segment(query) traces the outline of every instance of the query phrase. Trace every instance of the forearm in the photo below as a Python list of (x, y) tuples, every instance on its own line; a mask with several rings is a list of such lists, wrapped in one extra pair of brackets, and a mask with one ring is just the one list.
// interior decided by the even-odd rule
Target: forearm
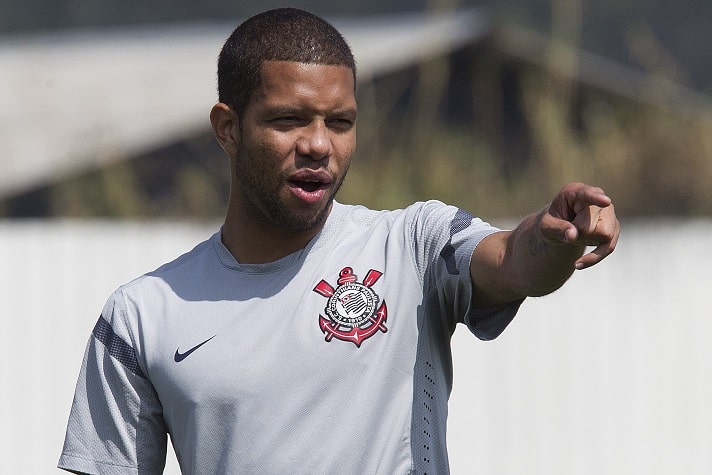
[[(514, 231), (494, 233), (481, 241), (473, 253), (470, 269), (473, 285), (473, 301), (477, 307), (490, 307), (504, 304), (530, 296), (541, 296), (552, 292), (562, 286), (576, 269), (584, 269), (597, 264), (615, 249), (620, 234), (620, 225), (610, 198), (599, 188), (572, 182), (561, 189), (547, 209), (525, 218)], [(586, 246), (593, 246), (594, 250), (584, 255)]]
[(475, 250), (471, 267), (475, 305), (480, 308), (500, 306), (526, 297), (545, 295), (559, 288), (572, 274), (576, 260), (582, 255), (584, 247), (574, 245), (554, 244), (544, 237), (539, 229), (543, 212), (525, 218), (515, 230), (495, 233), (484, 239)]
[(584, 254), (585, 246), (575, 243), (547, 239), (541, 232), (541, 220), (546, 211), (542, 211), (523, 220), (520, 224), (508, 237), (501, 269), (503, 280), (515, 295), (526, 296), (540, 296), (548, 294), (556, 290), (564, 284), (575, 270), (575, 263)]

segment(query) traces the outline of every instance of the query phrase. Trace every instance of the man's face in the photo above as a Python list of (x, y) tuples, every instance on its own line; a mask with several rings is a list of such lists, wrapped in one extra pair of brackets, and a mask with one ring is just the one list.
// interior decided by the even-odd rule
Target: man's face
[(313, 229), (321, 224), (330, 210), (332, 201), (346, 174), (356, 145), (356, 105), (353, 74), (349, 67), (321, 65), (282, 61), (267, 61), (262, 68), (262, 84), (255, 92), (239, 119), (238, 143), (233, 181), (236, 203), (247, 215), (283, 230), (294, 231), (305, 231)]

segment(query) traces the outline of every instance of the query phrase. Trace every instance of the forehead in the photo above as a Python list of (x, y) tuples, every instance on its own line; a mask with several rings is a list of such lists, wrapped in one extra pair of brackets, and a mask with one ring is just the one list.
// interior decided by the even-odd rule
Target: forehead
[(260, 86), (255, 92), (253, 99), (253, 104), (267, 107), (288, 105), (293, 106), (301, 106), (305, 105), (319, 109), (333, 109), (352, 108), (356, 107), (353, 72), (349, 67), (284, 61), (267, 61), (262, 65)]

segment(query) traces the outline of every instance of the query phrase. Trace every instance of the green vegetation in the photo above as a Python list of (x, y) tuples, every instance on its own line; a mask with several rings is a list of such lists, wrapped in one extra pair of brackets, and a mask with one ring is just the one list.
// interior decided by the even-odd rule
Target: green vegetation
[[(435, 60), (359, 86), (360, 113), (358, 150), (348, 178), (338, 197), (341, 202), (362, 203), (375, 208), (398, 208), (417, 200), (437, 199), (463, 207), (487, 219), (517, 217), (544, 206), (565, 182), (578, 181), (599, 184), (614, 198), (621, 216), (712, 216), (712, 112), (699, 109), (684, 114), (615, 97), (554, 75), (546, 70), (494, 57), (481, 46), (460, 51), (450, 58)], [(41, 216), (139, 218), (220, 218), (224, 212), (229, 186), (227, 161), (208, 130), (180, 143), (15, 197), (0, 206), (0, 214), (10, 217)]]
[[(621, 216), (677, 215), (682, 216), (712, 215), (712, 113), (702, 105), (691, 111), (636, 103), (565, 79), (546, 69), (505, 60), (484, 44), (360, 85), (359, 147), (351, 171), (338, 199), (379, 208), (401, 207), (413, 201), (433, 198), (456, 204), (488, 218), (515, 217), (544, 205), (562, 184), (573, 180), (599, 184), (614, 198)], [(328, 16), (391, 13), (435, 8), (488, 7), (497, 25), (521, 24), (572, 46), (593, 52), (700, 91), (710, 91), (712, 71), (706, 39), (712, 4), (706, 0), (686, 0), (682, 3), (642, 0), (588, 2), (563, 0), (500, 1), (450, 0), (389, 1), (345, 0), (339, 3), (305, 0), (295, 5)], [(0, 203), (0, 217), (53, 216), (139, 218), (214, 218), (223, 215), (229, 187), (227, 162), (208, 130), (182, 142), (24, 193)], [(156, 3), (117, 6), (110, 2), (33, 0), (4, 6), (0, 32), (26, 32), (44, 29), (193, 21), (233, 21), (276, 5), (280, 2), (204, 2), (197, 11), (194, 3), (181, 0), (168, 9)]]
[[(685, 115), (613, 97), (603, 92), (586, 89), (541, 70), (523, 67), (519, 69), (516, 94), (520, 96), (523, 131), (513, 137), (507, 129), (515, 126), (505, 123), (497, 127), (477, 127), (481, 123), (508, 115), (501, 111), (485, 110), (485, 117), (472, 117), (472, 121), (448, 122), (445, 118), (426, 113), (394, 130), (370, 116), (374, 108), (370, 106), (359, 122), (359, 152), (341, 196), (343, 201), (362, 202), (377, 207), (399, 207), (417, 199), (435, 198), (458, 205), (487, 217), (515, 217), (544, 205), (563, 184), (572, 180), (599, 184), (614, 198), (619, 214), (631, 216), (656, 215), (712, 215), (712, 111), (692, 111)], [(508, 156), (507, 140), (526, 141), (521, 157)], [(429, 101), (438, 91), (426, 80)], [(437, 69), (437, 63), (421, 66), (421, 72)], [(495, 77), (499, 73), (478, 71), (475, 75)], [(414, 112), (421, 108), (411, 103), (409, 110)], [(412, 115), (404, 111), (403, 120)]]

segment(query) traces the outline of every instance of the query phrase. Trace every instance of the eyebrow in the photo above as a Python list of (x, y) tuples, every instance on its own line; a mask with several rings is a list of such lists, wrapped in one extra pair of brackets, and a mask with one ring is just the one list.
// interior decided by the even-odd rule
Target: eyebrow
[[(313, 113), (314, 109), (304, 109), (296, 107), (282, 106), (278, 106), (274, 107), (269, 107), (264, 110), (267, 115), (298, 115), (307, 110), (311, 113)], [(328, 117), (332, 117), (337, 116), (342, 117), (357, 118), (358, 113), (356, 108), (347, 107), (347, 108), (326, 112)]]
[(346, 117), (351, 119), (355, 119), (356, 118), (358, 114), (357, 109), (353, 108), (343, 108), (345, 109), (341, 109), (334, 111), (330, 116)]

